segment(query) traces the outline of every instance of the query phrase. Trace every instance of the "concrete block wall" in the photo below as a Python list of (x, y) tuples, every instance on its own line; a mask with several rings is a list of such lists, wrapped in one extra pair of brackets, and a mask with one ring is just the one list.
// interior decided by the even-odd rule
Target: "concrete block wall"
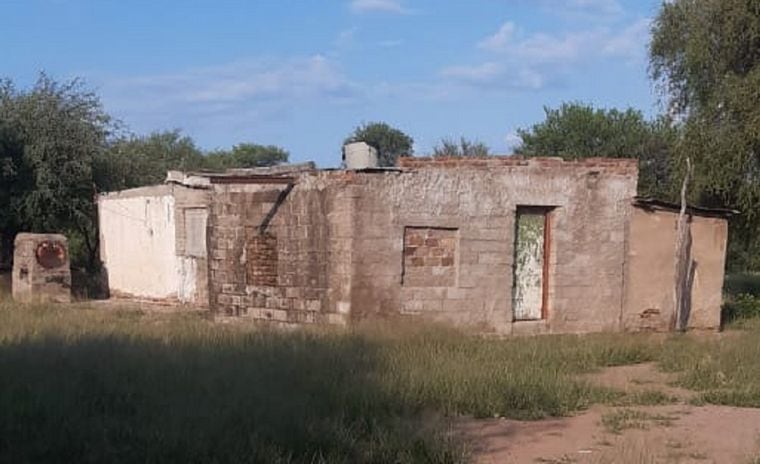
[[(349, 299), (340, 295), (349, 291), (342, 279), (350, 280), (350, 244), (351, 222), (350, 205), (342, 205), (338, 198), (347, 194), (337, 182), (325, 182), (325, 176), (307, 172), (301, 176), (291, 192), (278, 201), (286, 185), (246, 184), (215, 184), (209, 214), (209, 269), (211, 306), (221, 313), (280, 323), (345, 323)], [(267, 216), (275, 208), (276, 213), (264, 232), (260, 227)]]
[[(278, 207), (264, 238), (258, 228), (277, 200), (284, 185), (214, 185), (209, 213), (209, 270), (211, 306), (222, 314), (239, 315), (281, 323), (326, 322), (344, 323), (350, 319), (398, 314), (454, 323), (500, 333), (573, 332), (620, 330), (624, 288), (624, 273), (632, 200), (636, 193), (637, 167), (635, 160), (588, 159), (572, 162), (550, 159), (525, 159), (507, 157), (476, 159), (402, 159), (398, 171), (365, 172), (323, 171), (298, 174), (293, 190)], [(518, 205), (549, 207), (551, 240), (548, 250), (547, 316), (544, 320), (514, 322), (512, 299), (515, 217)]]
[[(108, 194), (99, 201), (104, 260), (118, 286), (112, 288), (137, 296), (206, 304), (220, 314), (242, 316), (283, 324), (308, 323), (345, 323), (367, 317), (397, 315), (443, 321), (502, 334), (664, 329), (671, 286), (670, 273), (652, 283), (650, 268), (667, 269), (656, 235), (674, 233), (674, 222), (664, 213), (642, 218), (633, 205), (638, 173), (635, 159), (586, 159), (568, 162), (551, 158), (492, 157), (488, 158), (402, 158), (397, 170), (294, 172), (294, 187), (285, 196), (286, 185), (255, 177), (250, 183), (208, 183), (206, 190), (168, 185)], [(513, 296), (516, 213), (519, 207), (538, 207), (548, 215), (549, 231), (544, 279), (545, 310), (540, 320), (514, 321)], [(726, 220), (718, 218), (694, 218), (692, 225), (696, 270), (692, 327), (709, 328), (719, 325), (722, 270), (725, 258)]]
[[(634, 160), (593, 159), (573, 162), (550, 159), (524, 160), (510, 157), (479, 159), (402, 159), (403, 173), (360, 173), (362, 195), (357, 198), (353, 257), (355, 272), (352, 288), (352, 317), (401, 312), (420, 317), (466, 325), (501, 333), (526, 332), (578, 332), (619, 329), (623, 289), (623, 273), (630, 204), (636, 190), (637, 168)], [(551, 206), (552, 239), (549, 253), (548, 308), (546, 321), (513, 322), (512, 297), (515, 217), (517, 206)], [(426, 287), (406, 284), (402, 279), (403, 265), (404, 231), (407, 227), (456, 229), (457, 243), (455, 279), (445, 285)]]

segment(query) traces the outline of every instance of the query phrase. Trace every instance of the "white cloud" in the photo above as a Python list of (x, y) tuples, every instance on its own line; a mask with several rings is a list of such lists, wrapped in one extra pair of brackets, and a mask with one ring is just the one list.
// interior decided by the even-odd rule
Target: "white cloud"
[(340, 49), (349, 48), (354, 45), (358, 28), (355, 26), (350, 28), (342, 30), (338, 35), (335, 40), (335, 46)]
[(110, 83), (110, 88), (136, 91), (140, 93), (155, 91), (166, 101), (193, 104), (240, 102), (254, 99), (275, 98), (348, 97), (353, 93), (353, 86), (338, 69), (336, 65), (322, 55), (286, 60), (242, 60), (218, 66), (199, 68), (176, 74), (156, 75), (122, 79)]
[(523, 141), (521, 136), (515, 131), (511, 131), (505, 136), (504, 141), (509, 152), (514, 152), (515, 149), (522, 144)]
[(497, 51), (505, 49), (513, 38), (515, 30), (515, 24), (509, 21), (503, 24), (496, 33), (487, 37), (478, 43), (478, 47), (487, 50)]
[(608, 22), (619, 18), (625, 13), (624, 9), (619, 0), (539, 0), (543, 5), (543, 9), (550, 13), (571, 21), (581, 21)]
[(642, 58), (646, 50), (646, 44), (648, 43), (651, 24), (651, 18), (644, 18), (635, 22), (624, 29), (619, 34), (610, 36), (603, 46), (602, 51), (606, 55), (623, 57), (633, 60)]
[(409, 14), (411, 11), (404, 6), (400, 0), (352, 0), (349, 6), (353, 12), (358, 13), (380, 12), (398, 14)]
[(543, 87), (545, 83), (542, 75), (530, 68), (514, 69), (506, 63), (491, 61), (480, 64), (469, 66), (453, 66), (445, 68), (440, 72), (442, 76), (464, 84), (480, 86), (513, 88), (532, 89), (539, 89)]
[[(540, 32), (526, 34), (510, 21), (503, 23), (496, 32), (484, 38), (476, 44), (477, 48), (484, 50), (490, 55), (484, 61), (471, 65), (457, 65), (444, 68), (441, 73), (444, 77), (471, 84), (538, 89), (582, 63), (593, 61), (604, 57), (624, 59), (629, 63), (639, 63), (644, 59), (650, 19), (639, 19), (620, 29), (613, 29), (609, 27), (595, 27), (589, 30), (571, 31), (559, 34)], [(585, 6), (604, 3), (603, 0), (573, 0), (577, 5)]]
[(176, 73), (120, 78), (102, 78), (99, 86), (105, 102), (117, 116), (129, 117), (128, 124), (135, 124), (137, 129), (163, 127), (181, 127), (195, 131), (206, 130), (210, 127), (221, 127), (225, 130), (240, 127), (250, 128), (255, 123), (269, 124), (274, 120), (282, 120), (299, 108), (320, 106), (352, 104), (367, 97), (362, 87), (346, 77), (335, 62), (321, 55), (286, 59), (256, 59), (240, 60), (220, 65), (186, 70)]
[(446, 68), (442, 71), (442, 75), (476, 83), (482, 83), (490, 81), (495, 77), (501, 76), (504, 71), (504, 66), (497, 62), (486, 62), (481, 64), (472, 66), (454, 66)]
[(569, 7), (577, 10), (594, 12), (599, 14), (614, 15), (620, 14), (623, 12), (623, 8), (618, 0), (569, 0), (567, 3)]
[(403, 45), (403, 40), (397, 39), (389, 39), (385, 40), (382, 40), (378, 42), (378, 46), (382, 47), (383, 48), (394, 48)]

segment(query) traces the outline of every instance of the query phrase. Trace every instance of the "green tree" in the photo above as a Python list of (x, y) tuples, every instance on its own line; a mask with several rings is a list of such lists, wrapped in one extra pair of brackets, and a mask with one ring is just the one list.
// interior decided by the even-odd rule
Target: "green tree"
[(471, 141), (461, 136), (459, 142), (446, 138), (442, 139), (439, 144), (434, 147), (433, 152), (433, 157), (479, 157), (488, 156), (490, 152), (488, 146), (481, 142), (477, 141)]
[(413, 155), (413, 138), (409, 136), (400, 130), (392, 127), (386, 123), (382, 122), (373, 122), (363, 124), (355, 128), (352, 134), (345, 139), (344, 144), (356, 142), (364, 142), (374, 147), (378, 150), (379, 166), (395, 166), (396, 161), (399, 156), (409, 156)]
[(110, 144), (107, 151), (96, 159), (95, 167), (99, 187), (104, 190), (116, 190), (163, 183), (168, 170), (196, 171), (205, 170), (222, 171), (233, 168), (248, 168), (270, 166), (287, 161), (289, 154), (283, 148), (246, 143), (236, 145), (230, 150), (218, 150), (205, 154), (195, 143), (191, 137), (182, 134), (180, 130), (153, 132), (146, 136), (134, 136), (117, 139)]
[(58, 83), (42, 73), (32, 88), (27, 91), (18, 90), (9, 80), (0, 82), (0, 189), (0, 207), (3, 211), (0, 231), (6, 246), (19, 231), (48, 232), (64, 232), (78, 237), (84, 246), (88, 265), (95, 266), (97, 258), (97, 241), (94, 196), (97, 192), (93, 172), (93, 160), (101, 154), (113, 126), (111, 119), (104, 111), (97, 96), (85, 88), (79, 80)]
[(189, 171), (202, 169), (205, 165), (205, 160), (202, 152), (190, 137), (182, 134), (179, 130), (153, 132), (146, 136), (134, 136), (118, 139), (109, 144), (109, 149), (95, 160), (98, 182), (100, 189), (110, 191), (163, 183), (168, 170), (184, 170)]
[(545, 108), (545, 120), (534, 125), (529, 129), (519, 129), (518, 134), (523, 141), (514, 151), (522, 156), (545, 156), (569, 159), (592, 157), (637, 158), (640, 166), (639, 191), (642, 195), (666, 197), (671, 196), (671, 154), (677, 131), (664, 117), (651, 122), (646, 120), (641, 112), (630, 108), (623, 111), (615, 109), (599, 109), (580, 103), (564, 103), (557, 109)]
[(266, 167), (288, 162), (289, 154), (285, 149), (272, 145), (261, 145), (250, 143), (242, 143), (232, 147), (230, 151), (224, 150), (219, 150), (211, 152), (205, 155), (203, 164), (206, 169), (221, 170), (235, 168), (247, 168)]
[(732, 268), (760, 270), (760, 238), (757, 233), (760, 223), (760, 65), (760, 3), (746, 0), (675, 0), (663, 4), (654, 22), (650, 47), (650, 70), (652, 78), (657, 82), (667, 102), (669, 111), (682, 122), (683, 131), (676, 147), (681, 167), (686, 156), (690, 157), (695, 169), (690, 198), (706, 205), (738, 208), (742, 214), (733, 221), (729, 258)]

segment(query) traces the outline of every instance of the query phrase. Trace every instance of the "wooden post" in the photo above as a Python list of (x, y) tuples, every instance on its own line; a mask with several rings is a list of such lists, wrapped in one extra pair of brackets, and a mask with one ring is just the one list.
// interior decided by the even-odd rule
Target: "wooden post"
[(685, 331), (688, 325), (691, 307), (691, 280), (692, 269), (691, 244), (690, 221), (686, 214), (686, 194), (692, 170), (690, 158), (686, 157), (687, 171), (682, 182), (681, 193), (681, 206), (678, 218), (675, 248), (675, 280), (673, 328), (678, 331)]

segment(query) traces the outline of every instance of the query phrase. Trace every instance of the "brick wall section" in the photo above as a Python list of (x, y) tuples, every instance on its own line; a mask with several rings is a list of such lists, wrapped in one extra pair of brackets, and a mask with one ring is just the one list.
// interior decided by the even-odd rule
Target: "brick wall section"
[(248, 238), (246, 246), (246, 266), (247, 274), (246, 279), (247, 285), (254, 286), (265, 286), (276, 287), (278, 284), (278, 275), (277, 270), (278, 256), (277, 239), (274, 235), (266, 233), (262, 235), (257, 233), (253, 236)]
[(284, 185), (215, 185), (209, 216), (209, 263), (211, 304), (213, 309), (222, 314), (243, 316), (278, 323), (344, 323), (346, 310), (340, 302), (348, 299), (340, 292), (349, 293), (342, 281), (351, 275), (351, 267), (336, 261), (336, 256), (350, 264), (350, 250), (341, 250), (340, 241), (332, 237), (350, 235), (351, 217), (334, 197), (341, 196), (336, 191), (343, 192), (342, 183), (335, 178), (328, 184), (316, 174), (307, 173), (300, 176), (296, 186), (279, 206), (264, 235), (260, 235), (259, 228), (266, 215), (275, 207)]
[(446, 287), (454, 285), (456, 276), (455, 260), (456, 256), (456, 229), (450, 229), (419, 227), (406, 227), (404, 235), (404, 265), (403, 284), (410, 287)]

